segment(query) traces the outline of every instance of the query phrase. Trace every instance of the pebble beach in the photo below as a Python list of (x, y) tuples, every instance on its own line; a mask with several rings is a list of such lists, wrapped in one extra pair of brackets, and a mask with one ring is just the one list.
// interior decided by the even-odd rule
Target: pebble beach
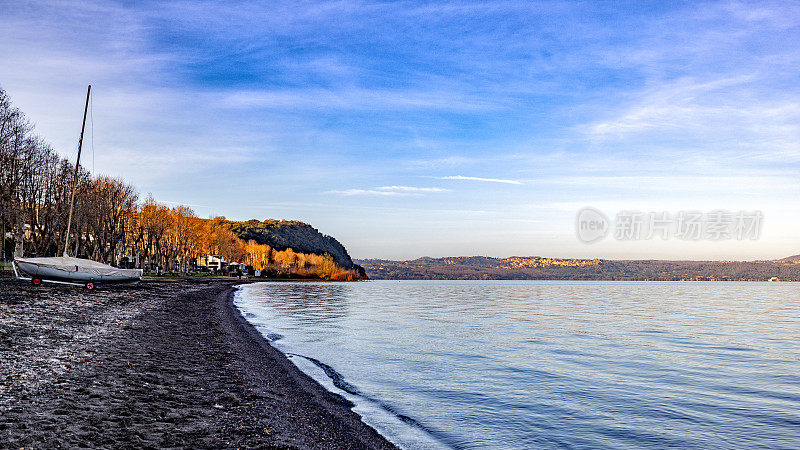
[(347, 400), (328, 391), (297, 369), (283, 354), (274, 349), (239, 313), (232, 303), (235, 280), (144, 281), (136, 284), (103, 286), (96, 290), (50, 285), (36, 287), (4, 277), (0, 282), (0, 441), (10, 448), (105, 447), (242, 448), (396, 448), (360, 419)]

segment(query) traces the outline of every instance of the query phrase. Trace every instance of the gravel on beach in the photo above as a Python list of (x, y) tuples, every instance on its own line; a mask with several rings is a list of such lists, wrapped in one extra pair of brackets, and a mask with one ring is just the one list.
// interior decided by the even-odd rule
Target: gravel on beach
[(136, 284), (105, 286), (93, 291), (69, 286), (48, 285), (36, 287), (6, 278), (0, 280), (0, 440), (4, 447), (56, 448), (61, 447), (310, 448), (396, 448), (359, 418), (346, 399), (329, 392), (297, 369), (284, 355), (271, 347), (231, 304), (235, 281), (205, 280), (173, 281), (147, 281)]

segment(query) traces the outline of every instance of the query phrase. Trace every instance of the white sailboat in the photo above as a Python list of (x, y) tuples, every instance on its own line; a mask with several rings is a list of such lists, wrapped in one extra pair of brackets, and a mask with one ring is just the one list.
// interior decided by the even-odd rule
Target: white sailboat
[(122, 269), (87, 259), (70, 257), (67, 252), (76, 191), (82, 144), (91, 89), (91, 85), (88, 85), (83, 121), (80, 137), (72, 191), (70, 201), (69, 215), (65, 237), (64, 252), (62, 257), (15, 258), (12, 264), (17, 278), (29, 280), (35, 285), (39, 285), (43, 282), (83, 285), (92, 290), (98, 282), (113, 282), (132, 281), (141, 279), (143, 271), (139, 269)]
[[(39, 284), (43, 281), (60, 281), (85, 284), (91, 289), (97, 282), (116, 282), (138, 280), (142, 275), (142, 269), (120, 269), (95, 261), (81, 258), (67, 257), (39, 257), (35, 258), (16, 258), (13, 263), (16, 270), (29, 276), (34, 284)], [(90, 282), (92, 286), (88, 286)]]

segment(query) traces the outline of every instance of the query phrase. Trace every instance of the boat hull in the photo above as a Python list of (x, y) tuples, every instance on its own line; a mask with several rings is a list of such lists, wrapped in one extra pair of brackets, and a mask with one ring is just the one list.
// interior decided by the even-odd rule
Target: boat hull
[(72, 268), (55, 267), (48, 265), (25, 261), (14, 261), (18, 269), (32, 278), (49, 279), (63, 281), (83, 283), (90, 282), (118, 282), (133, 281), (141, 279), (142, 270), (121, 269), (117, 270), (118, 273), (97, 273), (97, 271), (81, 270), (80, 266), (76, 265)]

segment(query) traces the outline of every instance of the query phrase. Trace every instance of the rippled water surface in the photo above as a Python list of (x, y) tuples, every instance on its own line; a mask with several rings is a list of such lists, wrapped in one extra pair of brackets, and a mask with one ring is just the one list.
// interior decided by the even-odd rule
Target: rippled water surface
[(405, 448), (448, 447), (464, 448), (601, 447), (636, 448), (651, 446), (738, 448), (758, 446), (800, 448), (800, 283), (564, 282), (383, 281), (359, 283), (264, 283), (242, 286), (235, 302), (249, 319), (304, 371), (357, 404), (356, 410), (384, 435)]

